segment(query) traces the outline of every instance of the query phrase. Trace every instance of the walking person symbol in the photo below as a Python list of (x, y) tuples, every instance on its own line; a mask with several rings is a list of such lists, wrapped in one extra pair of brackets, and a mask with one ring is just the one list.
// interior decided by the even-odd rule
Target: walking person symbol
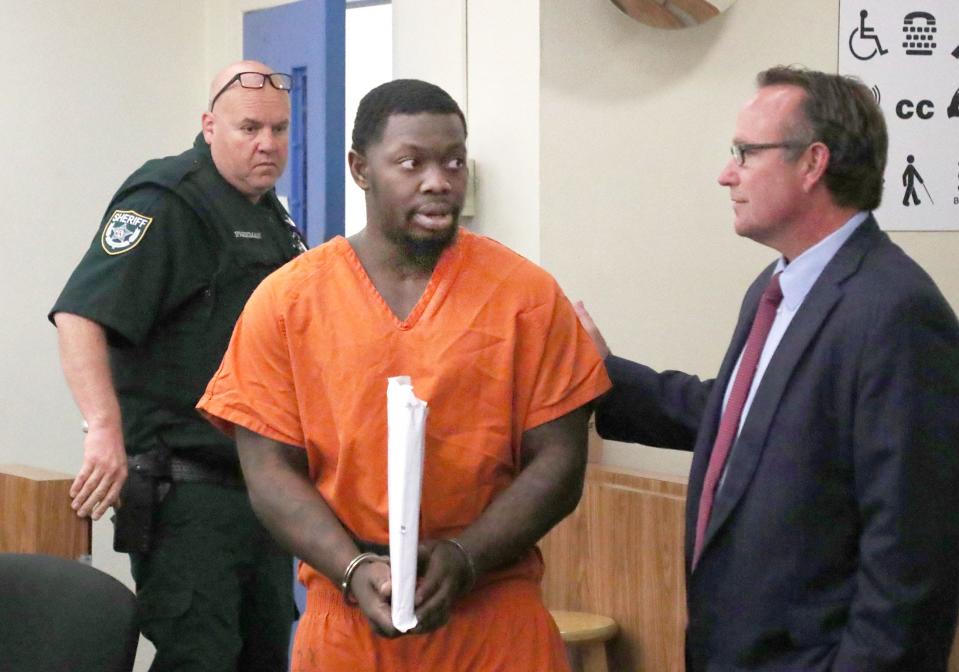
[(902, 175), (902, 181), (905, 191), (902, 202), (904, 206), (908, 207), (912, 204), (908, 201), (912, 200), (914, 205), (919, 205), (921, 202), (918, 197), (915, 185), (915, 180), (919, 181), (930, 200), (934, 204), (931, 195), (926, 187), (920, 174), (914, 165), (914, 155), (907, 155), (907, 166)]
[[(864, 9), (860, 11), (860, 22), (859, 27), (853, 30), (849, 38), (849, 48), (854, 57), (861, 61), (869, 60), (874, 57), (877, 53), (881, 56), (889, 52), (883, 48), (874, 27), (866, 25), (866, 19), (868, 15), (868, 11)], [(854, 41), (857, 40), (857, 33), (859, 42), (872, 42), (873, 46), (872, 51), (860, 53), (855, 50)]]

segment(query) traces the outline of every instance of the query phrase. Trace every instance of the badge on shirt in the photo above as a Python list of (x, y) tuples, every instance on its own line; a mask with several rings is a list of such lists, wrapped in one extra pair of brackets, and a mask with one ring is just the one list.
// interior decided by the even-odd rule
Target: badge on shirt
[(108, 222), (103, 231), (101, 242), (102, 247), (107, 254), (115, 255), (127, 252), (132, 249), (141, 241), (153, 219), (131, 210), (115, 210), (110, 217)]

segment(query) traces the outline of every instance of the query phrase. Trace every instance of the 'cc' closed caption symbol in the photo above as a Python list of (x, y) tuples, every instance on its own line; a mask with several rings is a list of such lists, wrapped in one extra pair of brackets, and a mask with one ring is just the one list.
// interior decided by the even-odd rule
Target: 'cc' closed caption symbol
[(895, 109), (898, 117), (902, 119), (910, 119), (914, 117), (924, 120), (931, 119), (935, 113), (935, 106), (932, 101), (923, 99), (916, 103), (907, 99), (903, 99), (898, 102)]

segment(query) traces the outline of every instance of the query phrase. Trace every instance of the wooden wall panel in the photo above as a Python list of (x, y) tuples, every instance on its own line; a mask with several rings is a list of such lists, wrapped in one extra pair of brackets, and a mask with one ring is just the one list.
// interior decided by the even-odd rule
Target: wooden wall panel
[(550, 533), (541, 544), (547, 568), (543, 586), (546, 602), (550, 608), (585, 611), (611, 616), (620, 624), (620, 633), (608, 646), (611, 671), (683, 672), (683, 632), (685, 621), (682, 539), (685, 487), (682, 479), (662, 478), (590, 464), (583, 498), (577, 510)]
[(0, 465), (0, 552), (29, 553), (41, 553), (76, 559), (91, 552), (91, 533), (90, 520), (77, 518), (70, 506), (69, 488), (74, 478), (69, 475), (21, 465)]
[[(543, 586), (546, 603), (550, 608), (592, 612), (613, 617), (620, 625), (620, 634), (608, 644), (610, 672), (683, 672), (683, 633), (685, 625), (685, 601), (683, 567), (683, 534), (686, 485), (683, 479), (620, 470), (595, 464), (589, 464), (583, 498), (575, 512), (550, 532), (540, 545), (546, 564)], [(959, 635), (957, 631), (948, 671), (959, 672)]]

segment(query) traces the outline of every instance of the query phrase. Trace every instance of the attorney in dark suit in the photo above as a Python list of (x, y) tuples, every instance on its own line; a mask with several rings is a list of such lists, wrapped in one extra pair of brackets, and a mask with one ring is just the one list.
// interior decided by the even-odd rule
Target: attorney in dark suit
[[(775, 68), (758, 75), (758, 92), (739, 112), (730, 160), (718, 180), (732, 195), (736, 232), (781, 253), (780, 258), (762, 272), (746, 293), (731, 343), (715, 381), (672, 371), (661, 372), (608, 354), (606, 362), (615, 387), (598, 405), (597, 428), (604, 438), (694, 451), (688, 489), (686, 537), (687, 620), (687, 672), (775, 671), (944, 672), (955, 626), (959, 572), (959, 327), (951, 309), (929, 276), (880, 230), (869, 211), (879, 206), (887, 148), (885, 121), (869, 90), (849, 78), (794, 68)], [(605, 355), (609, 350), (581, 305), (580, 317)]]

